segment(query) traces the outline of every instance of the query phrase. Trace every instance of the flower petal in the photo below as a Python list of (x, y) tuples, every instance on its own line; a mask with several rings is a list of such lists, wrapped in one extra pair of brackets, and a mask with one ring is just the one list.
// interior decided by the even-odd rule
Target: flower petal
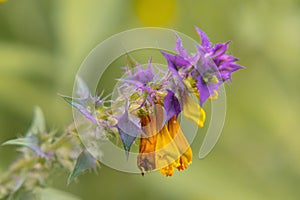
[(182, 78), (179, 74), (178, 71), (180, 67), (186, 67), (190, 65), (190, 62), (184, 59), (182, 56), (169, 54), (165, 52), (162, 52), (162, 53), (166, 59), (168, 64), (168, 67), (174, 78), (176, 78), (178, 81), (178, 85), (179, 83), (180, 88), (184, 88), (183, 81), (182, 83)]
[(212, 50), (212, 55), (213, 53), (212, 57), (214, 58), (218, 57), (222, 55), (227, 51), (229, 43), (231, 42), (229, 41), (223, 44), (216, 44)]
[(189, 57), (189, 56), (188, 52), (184, 49), (181, 38), (177, 35), (177, 39), (175, 49), (178, 53), (180, 55), (186, 59), (190, 58)]
[(156, 154), (156, 168), (163, 174), (167, 176), (172, 176), (174, 172), (174, 168), (179, 166), (180, 165), (179, 161), (180, 153), (168, 130), (166, 124), (161, 131), (157, 134), (156, 147), (156, 151), (155, 156)]
[(201, 38), (201, 42), (202, 40), (201, 44), (204, 48), (208, 50), (212, 48), (211, 43), (208, 37), (205, 33), (205, 32), (200, 29), (201, 28), (195, 27), (196, 31), (199, 35)]
[(168, 121), (171, 117), (175, 115), (178, 116), (178, 115), (181, 111), (180, 103), (175, 95), (172, 91), (168, 90), (168, 92), (164, 99), (164, 107), (166, 111), (166, 121)]
[(203, 127), (206, 118), (205, 111), (188, 95), (184, 95), (183, 98), (183, 113), (185, 117), (195, 122), (199, 127)]
[(164, 52), (162, 52), (162, 53), (167, 60), (169, 67), (170, 70), (174, 70), (178, 71), (179, 68), (177, 67), (189, 66), (190, 64), (190, 62), (185, 59), (180, 55), (174, 55)]
[(184, 135), (180, 127), (180, 125), (178, 121), (176, 116), (175, 115), (169, 120), (168, 125), (168, 129), (170, 133), (171, 136), (175, 142), (179, 151), (181, 156), (180, 155), (179, 161), (180, 165), (178, 166), (177, 167), (178, 170), (183, 170), (187, 168), (187, 166), (191, 164), (192, 162), (192, 151), (189, 144)]
[(200, 106), (203, 106), (204, 102), (209, 98), (210, 94), (209, 87), (208, 89), (207, 83), (204, 82), (201, 75), (200, 77), (199, 75), (197, 82), (197, 88), (199, 93), (200, 99)]

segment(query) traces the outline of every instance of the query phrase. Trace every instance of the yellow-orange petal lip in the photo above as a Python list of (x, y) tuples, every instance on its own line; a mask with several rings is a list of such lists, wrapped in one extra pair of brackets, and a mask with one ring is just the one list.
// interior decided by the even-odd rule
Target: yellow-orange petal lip
[(174, 163), (170, 164), (167, 166), (160, 169), (159, 170), (160, 173), (168, 177), (168, 176), (172, 176), (174, 173), (174, 169), (173, 164)]
[(163, 175), (169, 176), (173, 175), (174, 171), (174, 166), (175, 168), (179, 166), (179, 162), (178, 158), (180, 157), (180, 154), (177, 147), (170, 134), (166, 125), (165, 124), (161, 131), (157, 134), (156, 147), (156, 166)]
[(188, 95), (186, 95), (185, 97), (184, 95), (183, 112), (184, 116), (189, 119), (195, 122), (199, 127), (203, 127), (206, 119), (206, 115), (204, 110)]
[(178, 171), (179, 170), (183, 170), (187, 168), (187, 166), (191, 164), (192, 162), (192, 151), (189, 144), (184, 135), (180, 127), (180, 125), (176, 117), (176, 115), (174, 115), (168, 122), (168, 129), (172, 137), (175, 142), (180, 153), (179, 162), (179, 166), (177, 166)]

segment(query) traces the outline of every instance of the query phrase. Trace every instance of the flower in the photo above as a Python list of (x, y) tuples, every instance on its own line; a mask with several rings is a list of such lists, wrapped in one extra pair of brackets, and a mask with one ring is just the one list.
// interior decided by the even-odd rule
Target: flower
[[(229, 54), (226, 54), (229, 44), (229, 42), (223, 43), (219, 43), (213, 46), (210, 41), (206, 34), (200, 29), (196, 26), (196, 30), (199, 35), (201, 39), (201, 45), (196, 45), (198, 52), (191, 55), (184, 49), (182, 44), (182, 40), (178, 37), (176, 44), (175, 49), (179, 55), (175, 55), (176, 58), (180, 58), (180, 60), (185, 60), (191, 64), (185, 67), (189, 70), (187, 70), (183, 77), (190, 77), (196, 82), (196, 86), (201, 106), (212, 96), (216, 94), (220, 85), (227, 81), (231, 81), (232, 77), (232, 73), (244, 67), (243, 66), (236, 64), (237, 58)], [(172, 60), (170, 56), (167, 57), (168, 60), (169, 67)]]
[(209, 99), (214, 99), (218, 97), (218, 91), (220, 86), (226, 82), (231, 82), (232, 78), (232, 73), (244, 67), (237, 64), (238, 59), (231, 55), (226, 53), (229, 46), (229, 42), (212, 45), (208, 37), (203, 31), (196, 27), (197, 32), (201, 38), (201, 44), (196, 44), (197, 52), (191, 54), (184, 49), (181, 38), (178, 37), (175, 47), (177, 54), (173, 54), (161, 52), (168, 64), (168, 71), (164, 71), (158, 68), (154, 71), (151, 58), (146, 69), (136, 62), (129, 56), (129, 64), (126, 69), (124, 76), (120, 79), (121, 83), (117, 88), (118, 96), (116, 100), (110, 102), (110, 107), (105, 106), (107, 102), (103, 98), (91, 96), (86, 85), (78, 78), (77, 91), (79, 98), (66, 98), (64, 99), (80, 111), (85, 117), (93, 122), (99, 127), (102, 126), (108, 133), (107, 129), (114, 128), (117, 136), (121, 139), (126, 156), (128, 157), (131, 147), (135, 140), (139, 137), (139, 153), (137, 157), (137, 165), (142, 173), (157, 170), (162, 174), (166, 176), (173, 176), (175, 169), (180, 171), (186, 169), (192, 162), (192, 151), (190, 145), (181, 129), (178, 119), (181, 115), (195, 122), (200, 128), (203, 127), (206, 119), (206, 114), (203, 108), (203, 104)]
[(143, 176), (145, 172), (149, 172), (158, 169), (159, 172), (167, 176), (173, 176), (175, 167), (179, 170), (186, 169), (189, 164), (191, 164), (192, 156), (192, 152), (186, 139), (180, 128), (179, 122), (177, 121), (177, 117), (181, 110), (179, 102), (172, 91), (168, 91), (168, 93), (164, 99), (164, 107), (166, 110), (167, 122), (164, 121), (165, 117), (160, 97), (156, 96), (156, 102), (154, 108), (154, 112), (151, 113), (142, 111), (140, 115), (141, 122), (140, 122), (144, 135), (141, 135), (140, 142), (138, 159), (137, 164)]
[(172, 176), (174, 174), (174, 170), (176, 167), (179, 171), (186, 169), (188, 165), (192, 164), (192, 151), (181, 129), (178, 121), (176, 115), (175, 115), (168, 121), (168, 125), (165, 124), (161, 130), (156, 134), (155, 127), (155, 122), (151, 123), (149, 115), (141, 115), (141, 122), (142, 128), (147, 135), (147, 137), (140, 137), (140, 146), (138, 158), (138, 166), (142, 172), (144, 176), (144, 172), (148, 172), (156, 169), (164, 175), (168, 176)]
[(225, 43), (219, 43), (213, 46), (212, 46), (210, 41), (206, 34), (202, 30), (197, 27), (196, 26), (196, 30), (199, 35), (200, 36), (202, 41), (201, 45), (198, 46), (198, 49), (199, 53), (203, 54), (204, 52), (204, 58), (213, 60), (215, 65), (216, 65), (217, 69), (221, 76), (223, 82), (228, 81), (226, 80), (231, 80), (231, 74), (236, 71), (244, 67), (235, 63), (239, 60), (233, 56), (229, 54), (226, 54), (230, 41), (229, 41)]

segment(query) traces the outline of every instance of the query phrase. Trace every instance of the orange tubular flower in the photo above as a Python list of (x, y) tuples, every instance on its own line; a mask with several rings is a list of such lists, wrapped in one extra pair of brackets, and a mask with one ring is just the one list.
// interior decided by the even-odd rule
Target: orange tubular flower
[(184, 135), (180, 127), (180, 125), (177, 119), (176, 115), (174, 115), (168, 122), (168, 129), (174, 142), (175, 142), (180, 154), (179, 163), (181, 164), (176, 168), (179, 170), (183, 170), (187, 168), (187, 166), (191, 164), (192, 162), (192, 151), (189, 144)]
[(142, 129), (146, 136), (146, 137), (140, 137), (139, 153), (137, 161), (138, 168), (142, 171), (142, 175), (144, 175), (144, 171), (151, 171), (156, 169), (155, 160), (155, 155), (156, 135), (156, 123), (154, 123), (151, 119), (149, 115), (145, 114), (140, 116), (141, 120), (141, 125)]
[(158, 119), (154, 120), (154, 115), (141, 115), (141, 125), (143, 130), (147, 137), (141, 137), (140, 142), (140, 146), (138, 158), (138, 166), (141, 171), (143, 176), (144, 172), (151, 171), (157, 169), (164, 175), (168, 176), (172, 176), (174, 173), (174, 169), (182, 170), (186, 169), (188, 165), (192, 163), (192, 151), (181, 129), (178, 121), (176, 115), (175, 115), (168, 121), (168, 125), (164, 125), (160, 131), (157, 127), (157, 123)]
[(174, 168), (179, 167), (180, 165), (179, 159), (180, 155), (180, 153), (166, 125), (165, 125), (161, 131), (157, 134), (156, 149), (156, 166), (160, 173), (167, 176), (172, 176), (174, 172)]

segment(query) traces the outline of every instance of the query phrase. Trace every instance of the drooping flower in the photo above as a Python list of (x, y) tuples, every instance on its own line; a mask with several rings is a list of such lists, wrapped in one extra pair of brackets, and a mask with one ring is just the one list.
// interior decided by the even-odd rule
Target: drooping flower
[(162, 129), (158, 132), (155, 131), (155, 122), (151, 122), (149, 115), (142, 115), (141, 120), (142, 128), (147, 135), (147, 137), (140, 137), (140, 146), (138, 158), (138, 166), (142, 172), (142, 173), (152, 171), (156, 169), (164, 175), (168, 176), (172, 176), (176, 167), (179, 171), (186, 169), (188, 165), (190, 165), (192, 161), (192, 151), (189, 144), (186, 139), (180, 128), (176, 115), (175, 115), (169, 120), (167, 125), (164, 125)]
[[(231, 81), (232, 73), (243, 67), (235, 63), (238, 59), (227, 53), (229, 42), (212, 45), (206, 34), (198, 28), (196, 29), (201, 38), (201, 45), (196, 45), (197, 52), (192, 54), (185, 50), (182, 44), (182, 40), (178, 37), (175, 47), (177, 54), (173, 54), (162, 52), (168, 64), (168, 71), (163, 71), (158, 69), (159, 73), (154, 71), (151, 59), (146, 69), (136, 62), (131, 60), (130, 65), (125, 72), (124, 76), (120, 79), (121, 83), (117, 89), (118, 98), (111, 102), (110, 108), (103, 106), (103, 100), (85, 95), (84, 101), (72, 101), (72, 105), (76, 108), (88, 119), (100, 126), (99, 122), (107, 120), (106, 118), (114, 118), (105, 128), (112, 127), (116, 129), (123, 145), (127, 158), (131, 147), (134, 141), (139, 137), (139, 153), (137, 157), (137, 165), (142, 173), (157, 170), (164, 175), (169, 176), (173, 176), (175, 169), (184, 171), (192, 162), (192, 151), (188, 142), (180, 127), (177, 117), (183, 116), (195, 122), (199, 127), (203, 127), (206, 119), (206, 115), (202, 106), (209, 99), (217, 98), (219, 87), (225, 82)], [(96, 107), (96, 109), (89, 109), (86, 100), (91, 101)], [(85, 91), (84, 86), (80, 91)], [(70, 104), (72, 99), (68, 99)], [(100, 116), (99, 113), (105, 113)]]
[[(165, 176), (172, 176), (176, 167), (179, 171), (185, 169), (191, 163), (192, 157), (192, 152), (186, 139), (180, 128), (177, 118), (178, 115), (181, 111), (180, 104), (172, 91), (168, 91), (168, 94), (165, 96), (164, 101), (168, 121), (165, 123), (163, 113), (162, 103), (158, 97), (154, 108), (155, 112), (151, 113), (147, 113), (141, 112), (140, 118), (141, 120), (141, 128), (145, 134), (140, 137), (140, 144), (138, 159), (138, 166), (142, 173), (152, 171), (156, 169)], [(168, 116), (174, 114), (170, 117)]]
[(167, 125), (165, 125), (161, 131), (157, 133), (156, 149), (155, 156), (156, 166), (160, 173), (167, 176), (172, 176), (174, 172), (174, 168), (175, 168), (179, 167), (180, 163), (179, 162), (180, 152), (176, 144), (173, 139), (171, 134), (168, 129)]

